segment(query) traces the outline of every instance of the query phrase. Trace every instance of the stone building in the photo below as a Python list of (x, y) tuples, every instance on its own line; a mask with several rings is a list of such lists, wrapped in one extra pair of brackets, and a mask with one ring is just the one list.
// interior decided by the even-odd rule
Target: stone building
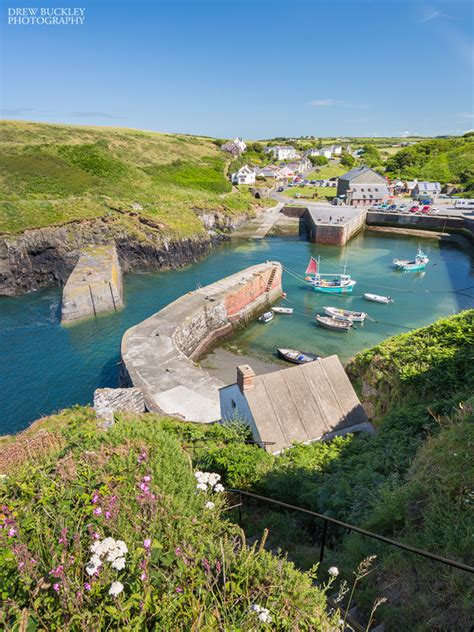
[(346, 204), (353, 205), (371, 205), (380, 202), (389, 195), (386, 179), (372, 169), (366, 166), (361, 166), (352, 169), (338, 178), (337, 191), (337, 197), (345, 200)]

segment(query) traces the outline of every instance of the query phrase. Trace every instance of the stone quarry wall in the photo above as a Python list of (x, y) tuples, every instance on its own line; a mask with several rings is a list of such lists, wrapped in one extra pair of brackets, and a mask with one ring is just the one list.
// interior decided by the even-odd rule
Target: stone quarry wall
[(219, 388), (225, 385), (194, 363), (219, 339), (231, 333), (234, 328), (265, 309), (282, 294), (281, 284), (282, 268), (279, 262), (268, 262), (249, 268), (181, 297), (156, 314), (126, 332), (122, 340), (121, 354), (122, 360), (121, 380), (124, 385), (142, 388), (147, 409), (178, 417), (188, 421), (211, 422), (220, 420)]
[(85, 249), (81, 254), (78, 261), (63, 290), (61, 319), (62, 323), (68, 323), (93, 316), (103, 312), (119, 310), (123, 305), (123, 295), (122, 274), (115, 246), (98, 246)]

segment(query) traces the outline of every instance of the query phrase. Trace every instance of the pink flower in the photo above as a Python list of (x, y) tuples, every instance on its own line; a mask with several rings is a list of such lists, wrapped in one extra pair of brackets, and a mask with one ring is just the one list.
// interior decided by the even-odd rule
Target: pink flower
[(102, 514), (102, 510), (101, 507), (96, 507), (93, 511), (94, 515), (100, 515)]
[(140, 576), (140, 579), (143, 581), (145, 581), (147, 578), (146, 572), (142, 572)]
[(53, 591), (54, 589), (57, 593), (58, 591), (59, 593), (60, 587), (59, 583), (55, 583), (54, 585), (53, 583)]
[(183, 589), (180, 587), (176, 587), (176, 593), (183, 593)]
[(95, 504), (100, 501), (100, 496), (98, 492), (94, 492), (92, 499), (92, 503)]
[(143, 449), (140, 454), (139, 454), (137, 458), (137, 462), (140, 464), (145, 461), (147, 460), (147, 454)]
[(92, 535), (93, 539), (96, 540), (100, 539), (100, 537), (98, 533), (96, 532), (95, 531)]
[(143, 477), (143, 481), (148, 482), (152, 481), (151, 480), (151, 476), (149, 475), (147, 475)]
[(144, 541), (144, 546), (146, 550), (150, 549), (151, 545), (151, 540), (150, 538), (146, 538)]
[(14, 527), (11, 527), (8, 532), (8, 536), (10, 537), (14, 537), (16, 535), (17, 531)]
[(111, 514), (110, 511), (105, 511), (105, 515), (104, 513), (106, 519), (109, 520), (111, 518)]
[(145, 482), (141, 482), (139, 485), (139, 487), (142, 491), (147, 492), (149, 491), (149, 487), (148, 486)]
[(181, 547), (178, 546), (175, 550), (175, 554), (178, 556), (181, 556), (182, 555), (182, 551)]
[(91, 589), (91, 584), (88, 582), (87, 582), (84, 584), (84, 588), (86, 591), (90, 591)]

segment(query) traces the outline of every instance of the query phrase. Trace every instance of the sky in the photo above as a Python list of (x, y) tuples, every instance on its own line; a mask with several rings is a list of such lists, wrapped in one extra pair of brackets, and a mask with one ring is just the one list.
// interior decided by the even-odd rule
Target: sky
[[(160, 131), (255, 139), (279, 136), (366, 136), (459, 134), (474, 128), (473, 87), (473, 3), (469, 0), (430, 2), (420, 0), (59, 0), (3, 0), (1, 7), (1, 118), (51, 122), (128, 127)], [(83, 25), (7, 24), (12, 9), (25, 8), (83, 8), (85, 17)]]

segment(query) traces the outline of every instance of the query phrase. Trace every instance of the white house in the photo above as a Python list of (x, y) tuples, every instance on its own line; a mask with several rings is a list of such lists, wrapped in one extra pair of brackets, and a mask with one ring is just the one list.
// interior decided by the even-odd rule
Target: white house
[(298, 154), (295, 148), (291, 146), (285, 146), (275, 145), (277, 146), (265, 147), (265, 153), (272, 153), (274, 158), (278, 161), (286, 160), (290, 160), (298, 156)]
[(236, 137), (233, 142), (239, 148), (241, 153), (245, 152), (247, 147), (245, 142), (241, 139), (242, 138)]
[(328, 149), (331, 151), (333, 155), (337, 156), (341, 156), (342, 152), (342, 146), (340, 145), (333, 145)]
[(246, 149), (246, 144), (243, 140), (237, 137), (233, 140), (223, 144), (221, 147), (222, 150), (228, 152), (234, 156), (238, 156), (242, 154)]
[(274, 165), (268, 165), (264, 167), (257, 170), (257, 176), (268, 178), (273, 178), (279, 180), (283, 178), (283, 175), (280, 168)]
[(420, 198), (427, 197), (437, 197), (441, 192), (441, 186), (439, 182), (417, 182), (415, 186), (412, 191), (412, 197), (416, 197)]
[(237, 366), (237, 383), (219, 389), (222, 421), (238, 419), (246, 422), (251, 428), (255, 442), (259, 444), (269, 452), (278, 453), (289, 447), (295, 442), (307, 443), (357, 431), (374, 431), (338, 357), (334, 355), (309, 363), (257, 376), (249, 365)]
[(247, 165), (243, 165), (238, 171), (231, 174), (231, 179), (232, 183), (237, 185), (244, 184), (250, 185), (255, 183), (256, 178), (256, 174), (254, 169), (251, 168)]
[(332, 158), (332, 153), (330, 149), (328, 148), (322, 148), (320, 149), (312, 148), (306, 152), (306, 155), (312, 157), (323, 156), (328, 159)]

